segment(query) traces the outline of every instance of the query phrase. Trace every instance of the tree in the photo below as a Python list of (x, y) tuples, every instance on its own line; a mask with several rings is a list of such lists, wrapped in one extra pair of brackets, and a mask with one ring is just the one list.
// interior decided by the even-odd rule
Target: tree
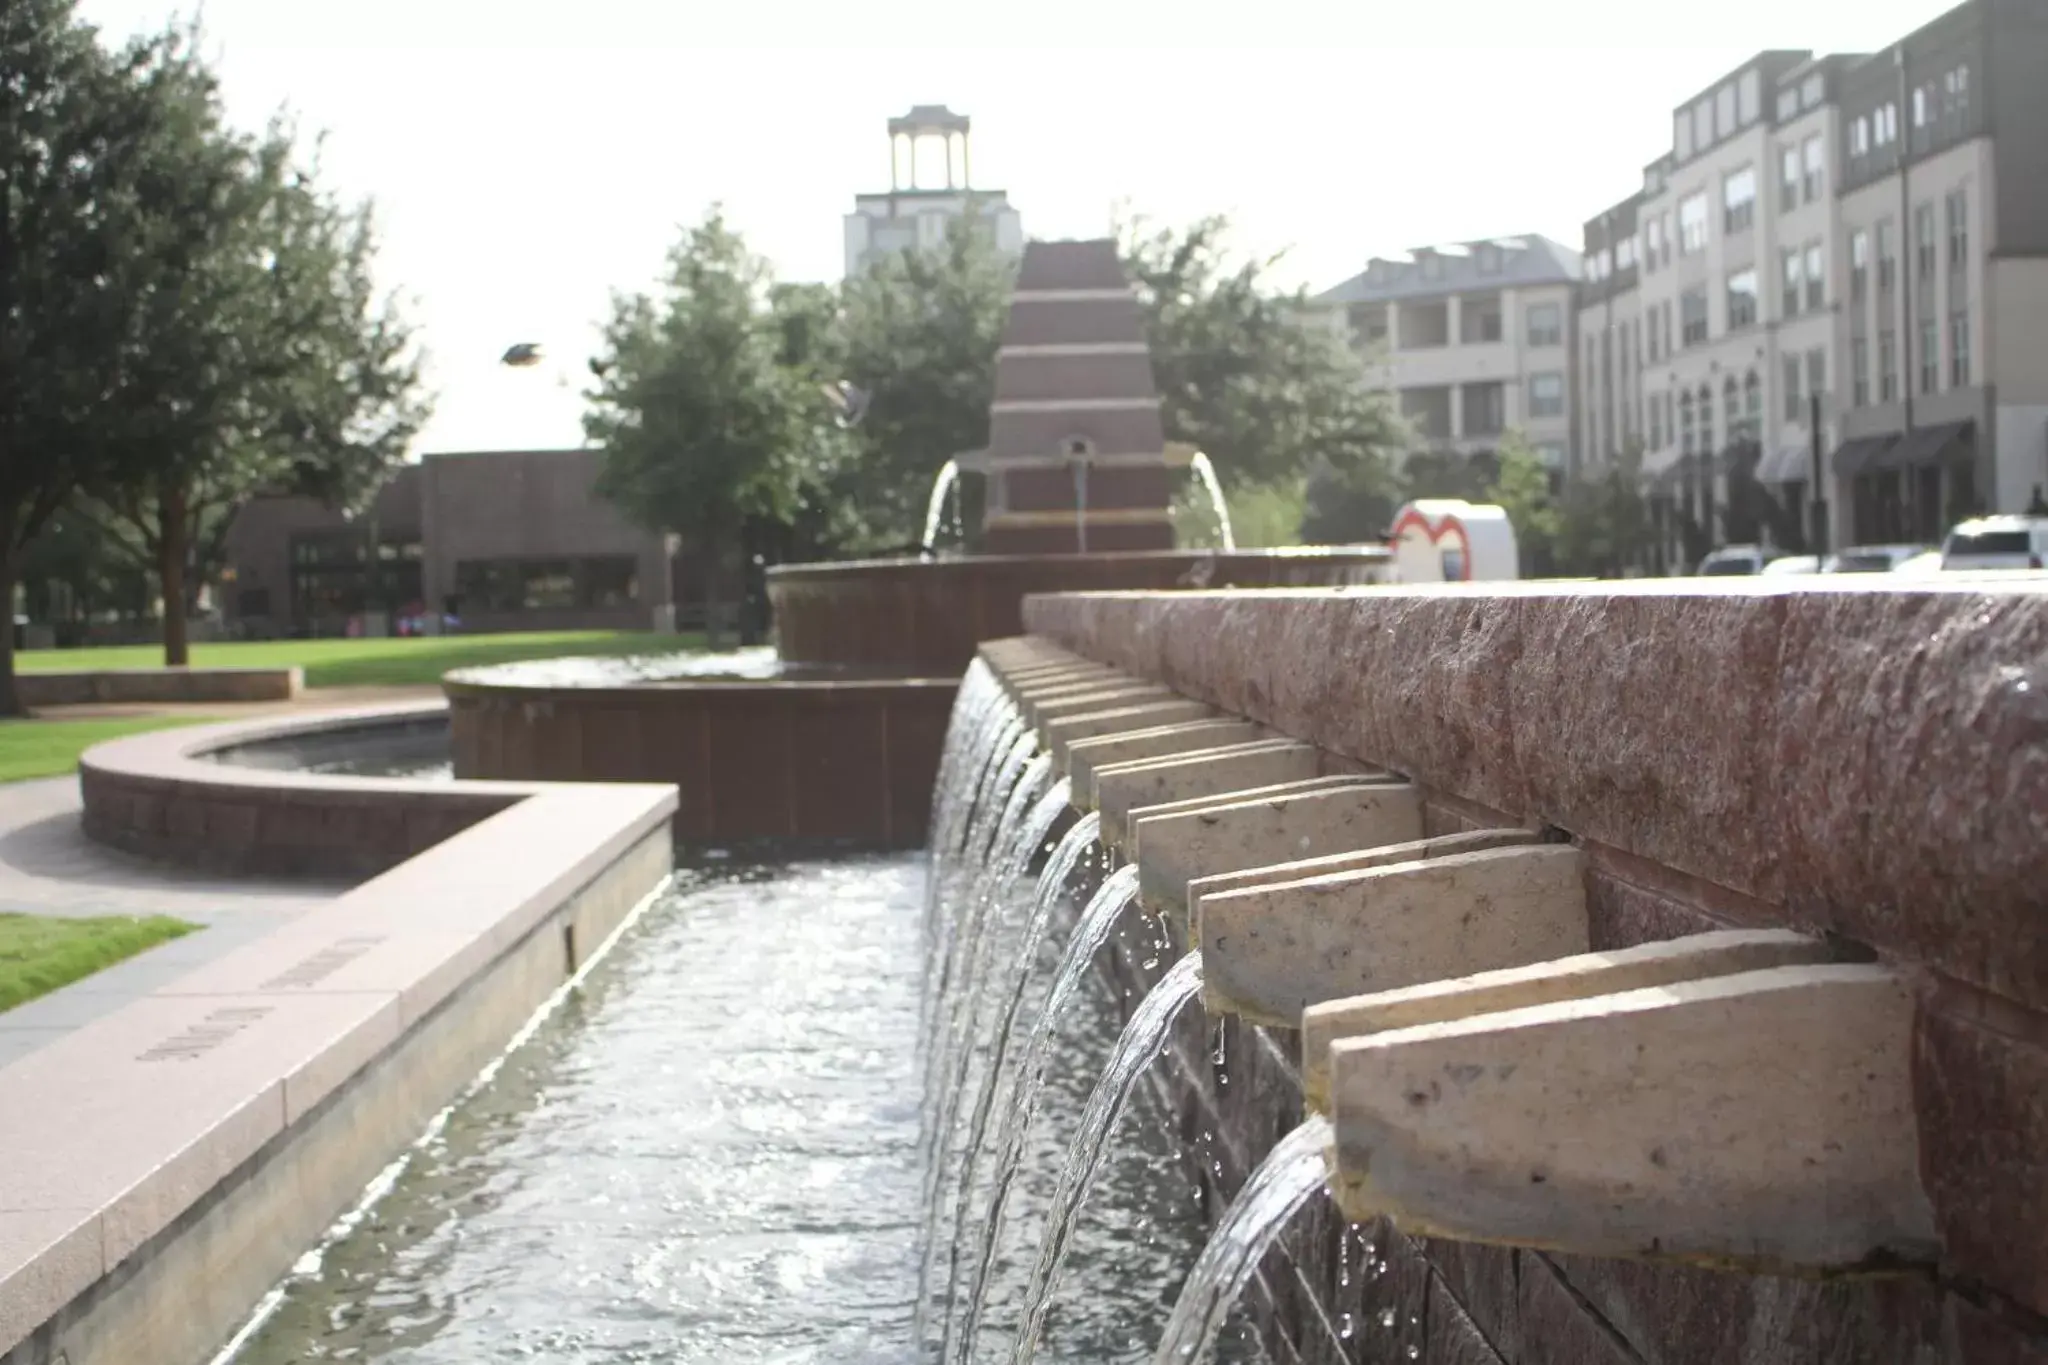
[(348, 206), (318, 187), (318, 156), (301, 156), (293, 129), (280, 119), (256, 138), (226, 128), (214, 78), (191, 54), (195, 33), (168, 39), (165, 59), (180, 71), (181, 118), (163, 156), (179, 173), (160, 204), (162, 245), (142, 286), (135, 365), (123, 402), (109, 407), (103, 419), (138, 455), (127, 476), (92, 482), (81, 510), (105, 523), (132, 555), (154, 566), (161, 588), (166, 664), (187, 660), (186, 621), (199, 583), (219, 560), (228, 524), (241, 504), (258, 494), (296, 491), (351, 510), (366, 502), (401, 459), (428, 412), (413, 335), (393, 299), (379, 296), (373, 277), (377, 243), (369, 205)]
[(722, 619), (720, 576), (724, 554), (736, 545), (738, 530), (750, 517), (790, 525), (808, 488), (817, 485), (825, 405), (811, 384), (816, 377), (806, 333), (815, 312), (787, 296), (779, 315), (771, 299), (771, 271), (714, 208), (670, 251), (665, 275), (654, 293), (615, 296), (593, 371), (599, 376), (585, 420), (586, 433), (606, 454), (597, 487), (632, 519), (650, 529), (687, 535), (704, 556), (706, 624), (713, 645), (719, 644)]
[(104, 415), (131, 383), (139, 279), (150, 273), (161, 239), (160, 200), (177, 173), (159, 155), (179, 116), (181, 71), (161, 39), (131, 45), (117, 56), (101, 48), (93, 29), (75, 19), (72, 0), (11, 0), (0, 7), (0, 716), (21, 711), (14, 684), (14, 598), (23, 552), (83, 481), (111, 476), (140, 452), (117, 439)]
[(1641, 447), (1632, 444), (1612, 463), (1594, 473), (1570, 480), (1560, 501), (1555, 550), (1560, 573), (1615, 578), (1646, 560), (1653, 535), (1647, 502), (1641, 488)]
[(1141, 301), (1168, 439), (1190, 443), (1209, 454), (1226, 486), (1281, 485), (1313, 475), (1346, 488), (1352, 498), (1382, 496), (1392, 488), (1391, 461), (1410, 439), (1388, 391), (1371, 385), (1358, 358), (1329, 328), (1317, 321), (1303, 291), (1281, 291), (1269, 281), (1278, 257), (1238, 259), (1230, 252), (1228, 220), (1210, 216), (1181, 231), (1152, 228), (1141, 219), (1129, 220), (1120, 230), (1125, 263)]
[(1498, 471), (1483, 500), (1503, 507), (1513, 527), (1524, 574), (1539, 575), (1554, 571), (1560, 516), (1551, 491), (1549, 470), (1519, 431), (1509, 431), (1497, 449)]
[(965, 217), (952, 222), (945, 243), (938, 250), (891, 253), (845, 283), (842, 294), (844, 377), (871, 397), (858, 432), (858, 459), (835, 480), (832, 501), (838, 513), (832, 536), (840, 544), (865, 548), (904, 546), (919, 537), (933, 480), (947, 459), (986, 444), (998, 349), (1015, 268), (978, 221)]

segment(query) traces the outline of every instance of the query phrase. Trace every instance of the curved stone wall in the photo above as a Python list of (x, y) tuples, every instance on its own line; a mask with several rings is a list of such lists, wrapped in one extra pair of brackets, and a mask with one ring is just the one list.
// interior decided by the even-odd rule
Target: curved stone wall
[(941, 750), (957, 684), (953, 677), (831, 681), (739, 681), (647, 684), (609, 687), (544, 687), (449, 678), (443, 682), (451, 714), (451, 749), (457, 779), (674, 783), (681, 793), (674, 832), (692, 842), (768, 839), (845, 840), (870, 846), (911, 847), (922, 842)]
[(1032, 556), (974, 556), (938, 561), (886, 560), (781, 566), (768, 571), (780, 656), (790, 664), (867, 668), (950, 677), (963, 672), (979, 642), (1022, 632), (1022, 600), (1027, 594), (1053, 592), (1362, 585), (1386, 581), (1390, 556), (1381, 546), (1223, 552), (1179, 551)]

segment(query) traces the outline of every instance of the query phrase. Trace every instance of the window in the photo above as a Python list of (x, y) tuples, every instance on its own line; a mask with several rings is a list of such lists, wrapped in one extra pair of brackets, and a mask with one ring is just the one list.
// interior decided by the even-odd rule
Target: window
[(1654, 271), (1660, 264), (1663, 256), (1665, 237), (1663, 219), (1661, 215), (1651, 217), (1645, 227), (1645, 247), (1644, 266), (1647, 271)]
[(1703, 190), (1686, 197), (1679, 206), (1680, 254), (1693, 254), (1703, 250), (1707, 244), (1708, 222), (1707, 196)]
[(1781, 150), (1780, 211), (1788, 211), (1798, 206), (1802, 177), (1802, 163), (1799, 148), (1794, 144), (1786, 144)]
[(1355, 344), (1362, 348), (1384, 344), (1388, 337), (1387, 309), (1383, 304), (1353, 304), (1347, 309), (1348, 321)]
[(1797, 315), (1801, 308), (1804, 294), (1804, 256), (1797, 248), (1781, 252), (1781, 283), (1782, 295), (1781, 316), (1789, 318)]
[(1742, 391), (1734, 375), (1729, 375), (1724, 382), (1724, 428), (1728, 443), (1733, 444), (1743, 439), (1744, 412)]
[(1781, 123), (1795, 117), (1799, 109), (1799, 100), (1798, 91), (1792, 87), (1778, 92), (1776, 103), (1776, 117)]
[(1866, 300), (1868, 289), (1869, 233), (1864, 230), (1858, 230), (1851, 234), (1850, 242), (1851, 266), (1851, 294), (1853, 303), (1860, 305)]
[(1919, 350), (1919, 391), (1923, 394), (1930, 394), (1938, 391), (1940, 376), (1939, 325), (1935, 318), (1927, 317), (1920, 320), (1918, 344)]
[(1756, 179), (1753, 167), (1745, 167), (1725, 177), (1723, 182), (1724, 204), (1724, 231), (1731, 235), (1748, 230), (1753, 223), (1756, 192)]
[(1565, 463), (1565, 448), (1560, 442), (1539, 442), (1532, 445), (1532, 451), (1546, 468), (1553, 470), (1562, 470)]
[(1676, 159), (1683, 161), (1689, 159), (1693, 154), (1692, 124), (1691, 111), (1683, 110), (1674, 114), (1674, 145)]
[(1647, 418), (1647, 447), (1652, 450), (1662, 449), (1663, 444), (1663, 427), (1659, 399), (1659, 395), (1653, 394), (1649, 396)]
[(1752, 69), (1741, 74), (1737, 89), (1739, 126), (1745, 127), (1755, 122), (1760, 115), (1761, 92), (1759, 71)]
[(1803, 175), (1803, 189), (1805, 201), (1810, 204), (1816, 202), (1821, 196), (1825, 186), (1825, 148), (1821, 135), (1815, 134), (1805, 139), (1802, 149)]
[(1913, 89), (1911, 93), (1911, 123), (1913, 128), (1918, 129), (1925, 128), (1930, 121), (1932, 108), (1931, 87), (1921, 86)]
[(1806, 308), (1808, 312), (1819, 311), (1825, 306), (1825, 268), (1823, 246), (1820, 241), (1808, 243), (1805, 249), (1805, 266)]
[(1879, 401), (1888, 403), (1896, 400), (1898, 396), (1897, 351), (1895, 334), (1889, 327), (1880, 331), (1878, 360), (1879, 376)]
[(1826, 391), (1826, 351), (1819, 347), (1806, 352), (1806, 388), (1809, 395), (1824, 395)]
[(1881, 291), (1890, 291), (1896, 282), (1896, 260), (1893, 249), (1891, 224), (1888, 219), (1877, 223), (1875, 231), (1878, 285)]
[(606, 608), (631, 605), (638, 599), (637, 561), (629, 556), (578, 559), (540, 560), (461, 560), (456, 564), (456, 591), (466, 611), (506, 613), (586, 607)]
[(1970, 334), (1969, 315), (1966, 308), (1952, 313), (1950, 320), (1950, 364), (1951, 386), (1957, 388), (1967, 387), (1971, 383), (1970, 368)]
[(1527, 344), (1533, 347), (1560, 345), (1562, 340), (1562, 310), (1559, 304), (1553, 302), (1534, 304), (1526, 312)]
[(1851, 359), (1853, 404), (1859, 408), (1870, 404), (1868, 341), (1866, 337), (1856, 336), (1851, 339)]
[(1703, 384), (1698, 391), (1697, 400), (1699, 428), (1698, 439), (1698, 448), (1701, 454), (1714, 450), (1713, 429), (1713, 398), (1711, 389)]
[(1870, 151), (1870, 124), (1868, 116), (1858, 115), (1849, 126), (1849, 151), (1852, 158), (1862, 157)]
[(1817, 73), (1807, 77), (1801, 87), (1801, 98), (1803, 107), (1810, 109), (1820, 106), (1825, 97), (1825, 80), (1821, 74)]
[(1801, 358), (1795, 354), (1782, 357), (1781, 385), (1783, 406), (1782, 418), (1787, 423), (1801, 421), (1804, 409), (1803, 397), (1800, 391), (1803, 367)]
[(1503, 340), (1503, 319), (1499, 295), (1460, 299), (1459, 342), (1465, 345), (1495, 343)]
[(1678, 417), (1680, 446), (1682, 454), (1689, 455), (1693, 453), (1695, 438), (1695, 412), (1692, 394), (1688, 391), (1680, 393), (1678, 400)]
[(1689, 347), (1703, 343), (1708, 336), (1707, 297), (1704, 288), (1685, 291), (1680, 300), (1681, 332), (1682, 345)]
[(1763, 411), (1763, 393), (1760, 376), (1754, 369), (1745, 375), (1743, 391), (1743, 427), (1748, 439), (1757, 439), (1761, 430)]
[(1737, 91), (1732, 85), (1720, 88), (1715, 94), (1716, 136), (1723, 139), (1737, 130)]
[(1914, 214), (1914, 250), (1917, 276), (1922, 282), (1932, 281), (1940, 254), (1936, 234), (1935, 208), (1931, 201), (1916, 206)]
[(1946, 201), (1946, 223), (1948, 239), (1948, 258), (1951, 269), (1960, 269), (1968, 255), (1968, 203), (1967, 190), (1958, 190), (1948, 195)]
[(1562, 415), (1564, 408), (1564, 381), (1560, 374), (1553, 372), (1531, 375), (1528, 381), (1528, 393), (1529, 413), (1530, 417), (1554, 417)]
[(1621, 239), (1615, 246), (1615, 263), (1617, 269), (1625, 270), (1635, 266), (1637, 258), (1636, 239), (1632, 234)]
[(1753, 325), (1758, 319), (1757, 275), (1754, 268), (1747, 268), (1730, 275), (1727, 280), (1727, 329), (1732, 330)]
[(1944, 94), (1944, 116), (1958, 116), (1967, 108), (1969, 83), (1969, 69), (1966, 64), (1953, 69), (1945, 75), (1943, 84)]
[(1884, 147), (1895, 141), (1898, 135), (1898, 108), (1895, 103), (1887, 102), (1876, 110), (1872, 117), (1872, 138), (1874, 146)]
[(1505, 402), (1504, 387), (1500, 382), (1466, 384), (1461, 387), (1462, 414), (1463, 418), (1462, 431), (1465, 436), (1496, 435), (1505, 428)]

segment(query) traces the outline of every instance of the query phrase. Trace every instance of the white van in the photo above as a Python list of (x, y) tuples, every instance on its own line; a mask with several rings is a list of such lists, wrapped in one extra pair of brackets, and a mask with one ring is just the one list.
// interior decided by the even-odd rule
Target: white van
[(1972, 519), (1958, 524), (1950, 532), (1942, 547), (1942, 570), (2039, 570), (2048, 564), (2048, 516), (1998, 515)]

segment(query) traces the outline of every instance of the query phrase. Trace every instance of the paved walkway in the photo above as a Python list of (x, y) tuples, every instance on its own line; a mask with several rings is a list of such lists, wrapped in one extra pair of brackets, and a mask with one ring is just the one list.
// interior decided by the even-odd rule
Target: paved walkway
[(0, 911), (55, 916), (168, 914), (204, 926), (200, 931), (161, 945), (84, 980), (0, 1014), (0, 1069), (68, 1031), (110, 1012), (332, 899), (346, 888), (303, 883), (269, 883), (203, 875), (138, 861), (89, 841), (82, 832), (77, 778), (69, 777), (0, 784)]

